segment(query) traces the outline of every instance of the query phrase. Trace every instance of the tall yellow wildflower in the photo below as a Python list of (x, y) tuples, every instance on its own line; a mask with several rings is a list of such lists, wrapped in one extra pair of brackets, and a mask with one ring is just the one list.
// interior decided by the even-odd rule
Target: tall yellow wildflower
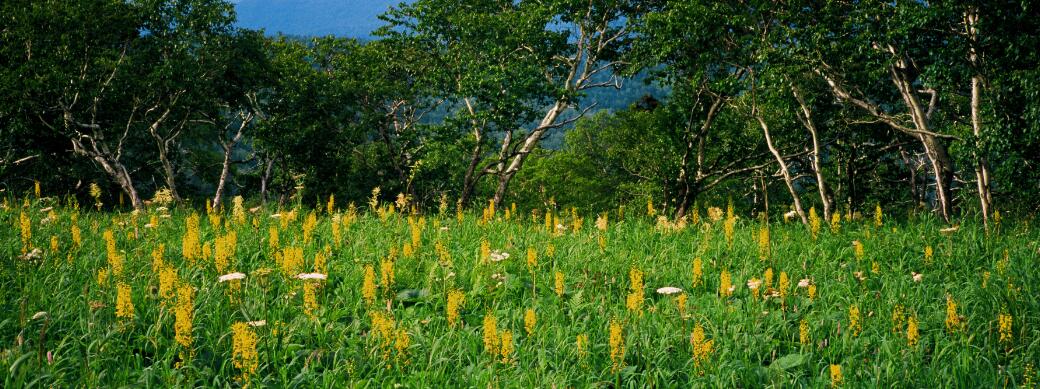
[(807, 320), (803, 318), (800, 320), (799, 327), (799, 341), (801, 345), (808, 345), (811, 340), (810, 336), (810, 332), (809, 325)]
[(728, 297), (732, 295), (735, 289), (731, 281), (731, 277), (728, 271), (723, 270), (720, 275), (720, 280), (719, 293), (721, 297)]
[(383, 289), (384, 294), (388, 297), (392, 292), (395, 281), (395, 268), (396, 250), (391, 250), (391, 253), (386, 257), (380, 261), (380, 285)]
[(29, 252), (32, 248), (32, 223), (30, 218), (26, 212), (22, 211), (20, 214), (20, 234), (22, 242), (22, 253), (23, 255)]
[(190, 349), (193, 341), (192, 333), (193, 325), (193, 309), (194, 311), (193, 299), (194, 291), (191, 285), (185, 283), (177, 288), (177, 303), (175, 311), (175, 341), (186, 349)]
[(232, 354), (233, 365), (240, 370), (243, 383), (248, 384), (250, 378), (256, 371), (259, 364), (258, 357), (258, 353), (256, 348), (258, 341), (257, 335), (249, 327), (247, 323), (242, 322), (238, 322), (232, 325), (232, 330), (233, 356)]
[(482, 333), (485, 352), (491, 354), (492, 358), (496, 358), (498, 356), (499, 348), (499, 338), (497, 324), (497, 320), (492, 311), (489, 310), (486, 314), (483, 320)]
[(1010, 345), (1012, 338), (1012, 316), (1005, 312), (1003, 312), (998, 315), (998, 323), (999, 341), (1003, 344)]
[(577, 335), (575, 343), (576, 354), (577, 354), (579, 360), (583, 361), (584, 363), (588, 356), (588, 335), (584, 333)]
[(814, 240), (817, 239), (821, 228), (822, 222), (814, 207), (811, 207), (809, 211), (809, 217), (810, 231)]
[(699, 286), (703, 283), (702, 276), (703, 278), (703, 272), (702, 261), (700, 257), (696, 257), (693, 261), (692, 266), (692, 287), (695, 288)]
[(876, 205), (874, 217), (875, 223), (875, 227), (876, 227), (880, 228), (883, 224), (883, 212), (880, 203), (877, 203)]
[(103, 236), (106, 243), (107, 262), (111, 271), (114, 276), (121, 277), (123, 273), (123, 265), (124, 261), (117, 249), (113, 231), (109, 229), (104, 232)]
[(375, 279), (375, 271), (373, 265), (367, 264), (364, 269), (364, 275), (362, 287), (362, 294), (364, 299), (368, 305), (374, 304), (376, 298), (377, 286)]
[(501, 345), (500, 348), (499, 354), (501, 357), (501, 362), (507, 364), (512, 362), (512, 356), (514, 352), (513, 336), (511, 330), (503, 330), (499, 335)]
[(960, 318), (957, 313), (957, 304), (953, 299), (951, 295), (947, 295), (946, 304), (946, 316), (945, 323), (948, 331), (952, 332), (956, 332), (960, 328), (961, 324)]
[(480, 260), (483, 265), (489, 263), (490, 257), (490, 242), (485, 238), (481, 240), (480, 253)]
[(314, 315), (318, 308), (317, 297), (317, 289), (319, 285), (318, 282), (309, 281), (304, 283), (303, 293), (304, 305), (304, 311), (307, 316), (313, 319), (317, 316)]
[(537, 318), (535, 310), (533, 308), (529, 308), (525, 310), (524, 319), (524, 327), (526, 332), (528, 336), (533, 336), (537, 323)]
[(268, 244), (269, 248), (272, 252), (276, 252), (280, 249), (279, 238), (279, 231), (277, 227), (271, 226), (269, 229)]
[(786, 272), (781, 271), (779, 278), (777, 289), (780, 298), (783, 299), (787, 296), (790, 285), (789, 278)]
[(831, 233), (836, 233), (838, 232), (840, 228), (841, 218), (840, 212), (834, 212), (831, 217), (830, 223), (830, 227)]
[(123, 282), (119, 282), (117, 286), (116, 317), (124, 319), (128, 319), (133, 318), (135, 311), (131, 296), (131, 290), (130, 286)]
[(532, 276), (535, 272), (536, 267), (537, 269), (538, 263), (537, 252), (535, 248), (529, 247), (527, 251), (526, 262), (527, 267)]
[(632, 267), (629, 272), (630, 286), (630, 291), (626, 300), (626, 305), (629, 311), (640, 314), (644, 301), (644, 293), (643, 274), (639, 269)]
[(449, 326), (453, 328), (456, 326), (459, 320), (460, 310), (465, 302), (465, 295), (459, 290), (453, 289), (448, 293), (446, 305), (446, 316)]
[(224, 274), (229, 265), (230, 260), (235, 256), (237, 244), (237, 236), (236, 232), (232, 230), (225, 234), (217, 237), (214, 246), (214, 265), (217, 273)]
[(202, 250), (200, 238), (199, 216), (193, 213), (185, 219), (186, 227), (185, 232), (182, 238), (182, 255), (189, 263), (193, 263), (202, 256)]
[(625, 344), (622, 324), (615, 319), (610, 320), (609, 335), (610, 356), (612, 364), (612, 371), (617, 372), (624, 366)]
[(914, 347), (919, 341), (920, 337), (918, 323), (916, 316), (910, 315), (907, 319), (907, 342), (910, 347)]
[(853, 244), (855, 258), (858, 260), (862, 260), (865, 256), (863, 244), (859, 240), (855, 240), (852, 244)]
[(243, 199), (241, 195), (236, 195), (232, 200), (233, 205), (232, 212), (232, 217), (235, 223), (239, 225), (245, 224), (246, 220), (246, 216), (245, 211), (243, 204)]
[(765, 224), (760, 228), (757, 241), (759, 250), (759, 257), (760, 261), (765, 261), (771, 258), (770, 233), (768, 224)]
[(894, 333), (901, 333), (903, 330), (903, 323), (905, 319), (904, 307), (900, 304), (896, 304), (893, 308), (892, 315), (892, 325)]
[(70, 228), (70, 232), (72, 237), (74, 248), (78, 249), (81, 245), (82, 240), (80, 228), (76, 224), (72, 224)]
[(303, 240), (305, 245), (310, 243), (313, 238), (313, 232), (316, 227), (317, 223), (317, 215), (313, 212), (309, 212), (305, 219), (302, 227), (303, 231)]
[(691, 335), (691, 342), (694, 365), (698, 368), (702, 367), (707, 361), (713, 349), (713, 340), (706, 339), (703, 327), (700, 323), (697, 323)]
[(843, 377), (842, 373), (841, 366), (837, 364), (831, 364), (829, 370), (830, 370), (831, 386), (834, 387), (838, 387), (842, 385), (843, 381)]
[(159, 273), (159, 296), (166, 301), (170, 301), (173, 297), (174, 293), (174, 289), (178, 281), (177, 270), (171, 266), (163, 266)]
[(860, 308), (856, 305), (851, 305), (849, 308), (849, 330), (854, 336), (858, 335), (862, 328), (862, 324), (860, 321)]
[(565, 290), (565, 274), (559, 271), (554, 272), (554, 291), (559, 298), (562, 298)]

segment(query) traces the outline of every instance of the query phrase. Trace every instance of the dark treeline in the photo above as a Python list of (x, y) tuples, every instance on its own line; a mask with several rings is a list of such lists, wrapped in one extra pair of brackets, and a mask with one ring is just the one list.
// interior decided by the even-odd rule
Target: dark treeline
[[(201, 199), (217, 205), (238, 194), (260, 201), (311, 200), (335, 194), (338, 202), (364, 202), (376, 186), (389, 198), (401, 193), (427, 205), (447, 198), (460, 204), (517, 202), (526, 207), (574, 206), (591, 211), (650, 201), (672, 216), (683, 217), (699, 204), (717, 204), (730, 198), (743, 208), (793, 214), (804, 221), (812, 207), (825, 217), (876, 205), (929, 212), (947, 220), (964, 214), (987, 220), (997, 209), (1034, 212), (1040, 189), (1040, 11), (1034, 2), (749, 1), (493, 0), (460, 1), (420, 0), (389, 9), (373, 39), (275, 37), (234, 27), (234, 5), (224, 0), (5, 0), (0, 5), (0, 180), (3, 190), (20, 194), (38, 181), (49, 191), (85, 197), (94, 182), (139, 208), (156, 190), (168, 188), (176, 199)], [(624, 109), (605, 110), (636, 78), (655, 84), (636, 91), (666, 90), (666, 96), (645, 96)]]

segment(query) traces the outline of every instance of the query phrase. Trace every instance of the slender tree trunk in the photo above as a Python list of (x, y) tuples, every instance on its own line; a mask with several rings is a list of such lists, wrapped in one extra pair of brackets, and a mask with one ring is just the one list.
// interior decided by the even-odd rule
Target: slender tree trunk
[(763, 131), (767, 146), (779, 164), (784, 181), (792, 197), (796, 212), (804, 225), (808, 225), (808, 220), (802, 207), (799, 196), (793, 185), (793, 181), (787, 164), (783, 157), (778, 150), (773, 144), (768, 126), (760, 114), (756, 113), (755, 117)]
[(273, 169), (276, 157), (272, 157), (267, 160), (265, 168), (261, 178), (261, 203), (266, 205), (267, 196), (268, 190), (268, 186)]
[[(704, 121), (701, 125), (697, 134), (687, 134), (687, 139), (680, 166), (680, 171), (677, 179), (679, 186), (679, 200), (677, 206), (676, 218), (680, 219), (684, 217), (688, 211), (689, 206), (699, 193), (702, 176), (701, 165), (703, 161), (703, 142), (709, 130), (723, 103), (723, 96), (716, 96), (705, 117)], [(697, 170), (692, 180), (689, 173), (690, 167), (690, 159), (695, 147), (697, 147)], [(689, 125), (686, 130), (689, 132)]]
[(475, 144), (471, 152), (467, 169), (463, 178), (463, 188), (458, 202), (464, 205), (468, 205), (471, 200), (476, 188), (479, 179), (483, 176), (483, 172), (478, 171), (478, 167), (483, 159), (483, 131), (484, 126), (475, 119), (476, 113), (474, 108), (469, 98), (464, 98), (463, 100), (472, 118), (473, 132)]
[(503, 163), (498, 173), (499, 180), (493, 200), (497, 207), (501, 207), (505, 194), (512, 179), (522, 166), (531, 152), (533, 152), (541, 138), (556, 122), (559, 116), (566, 109), (566, 103), (563, 101), (557, 101), (549, 110), (536, 128), (529, 133), (518, 150), (516, 155), (512, 156), (507, 166)]
[[(913, 83), (904, 75), (910, 64), (904, 59), (900, 58), (890, 69), (892, 78), (909, 110), (915, 127), (918, 131), (917, 136), (925, 150), (926, 154), (929, 159), (936, 185), (936, 195), (940, 214), (947, 223), (951, 221), (952, 201), (950, 189), (953, 177), (953, 162), (949, 155), (945, 144), (931, 132), (929, 122), (932, 113), (937, 103), (937, 92), (931, 90), (932, 96), (927, 112), (923, 107), (913, 87)], [(896, 50), (890, 49), (894, 55)]]
[(833, 202), (828, 194), (825, 180), (823, 174), (820, 153), (820, 144), (818, 138), (818, 132), (810, 110), (804, 99), (796, 87), (792, 86), (792, 92), (799, 104), (801, 109), (801, 121), (811, 135), (813, 149), (812, 158), (812, 167), (816, 176), (820, 197), (823, 207), (824, 220), (830, 221), (831, 217)]
[(975, 147), (973, 152), (976, 164), (975, 169), (977, 188), (984, 225), (988, 228), (989, 216), (992, 202), (990, 187), (988, 165), (982, 145), (982, 126), (980, 110), (981, 98), (981, 92), (983, 81), (982, 77), (979, 73), (980, 61), (976, 48), (978, 32), (977, 25), (979, 17), (976, 9), (970, 7), (965, 16), (968, 37), (972, 45), (969, 52), (969, 59), (974, 68), (976, 73), (971, 80), (971, 117)]
[(217, 209), (221, 207), (223, 195), (230, 171), (231, 159), (234, 148), (241, 139), (243, 135), (244, 130), (252, 120), (253, 114), (245, 114), (239, 118), (241, 121), (235, 134), (229, 141), (221, 141), (221, 146), (224, 152), (224, 156), (222, 164), (222, 169), (212, 203), (212, 208)]
[(979, 105), (981, 84), (981, 79), (978, 75), (972, 78), (972, 96), (971, 111), (973, 130), (973, 134), (976, 140), (975, 150), (976, 156), (976, 178), (981, 208), (984, 223), (988, 228), (988, 224), (992, 203), (990, 177), (987, 160), (983, 154), (981, 142), (982, 128)]

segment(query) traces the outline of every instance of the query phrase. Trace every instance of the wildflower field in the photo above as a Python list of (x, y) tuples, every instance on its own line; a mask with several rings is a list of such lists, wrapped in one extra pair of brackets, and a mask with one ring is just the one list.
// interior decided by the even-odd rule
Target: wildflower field
[(333, 199), (314, 206), (246, 208), (239, 199), (222, 211), (152, 206), (141, 212), (100, 211), (53, 198), (30, 196), (5, 200), (0, 231), (0, 385), (7, 387), (217, 386), (286, 387), (402, 386), (409, 387), (827, 387), (1031, 387), (1036, 380), (1040, 349), (1038, 234), (1030, 218), (999, 217), (988, 230), (969, 222), (951, 228), (925, 217), (845, 214), (828, 221), (814, 216), (808, 229), (798, 223), (768, 222), (716, 208), (702, 209), (680, 222), (652, 218), (640, 206), (592, 216), (571, 210), (486, 209), (460, 213), (446, 204), (423, 212), (402, 212), (408, 204), (337, 205)]

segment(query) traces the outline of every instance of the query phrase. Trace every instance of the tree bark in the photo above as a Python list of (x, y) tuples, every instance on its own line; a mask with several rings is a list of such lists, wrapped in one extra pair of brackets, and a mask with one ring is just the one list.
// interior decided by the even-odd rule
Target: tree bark
[[(514, 156), (512, 156), (507, 166), (504, 160), (500, 161), (500, 168), (498, 172), (499, 181), (493, 200), (496, 207), (501, 207), (506, 191), (511, 180), (522, 166), (525, 161), (527, 156), (534, 150), (543, 135), (551, 128), (553, 128), (559, 116), (566, 107), (566, 103), (562, 100), (558, 100), (549, 110), (536, 128), (529, 133)], [(507, 149), (511, 139), (510, 133), (507, 133), (507, 137), (503, 142), (503, 150)]]
[[(165, 183), (170, 192), (174, 200), (179, 202), (181, 198), (179, 195), (175, 181), (175, 169), (169, 157), (169, 151), (171, 144), (179, 134), (179, 130), (175, 131), (169, 138), (164, 138), (158, 131), (167, 118), (171, 111), (171, 107), (167, 107), (165, 111), (154, 121), (150, 124), (148, 129), (150, 134), (156, 142), (159, 153), (159, 157), (163, 170)], [(174, 98), (174, 104), (177, 98)]]
[(792, 92), (798, 102), (801, 109), (801, 115), (799, 118), (805, 128), (810, 132), (812, 141), (813, 150), (811, 164), (815, 174), (818, 186), (819, 193), (823, 208), (823, 214), (824, 220), (830, 221), (833, 207), (833, 201), (830, 197), (827, 190), (826, 182), (823, 175), (820, 154), (820, 145), (818, 137), (818, 132), (809, 107), (796, 86), (792, 85)]
[(221, 207), (223, 194), (225, 190), (226, 183), (229, 177), (232, 153), (234, 148), (241, 139), (243, 135), (244, 130), (252, 120), (253, 116), (250, 112), (240, 117), (241, 121), (235, 134), (229, 141), (221, 141), (221, 146), (224, 152), (224, 156), (222, 164), (222, 169), (216, 190), (212, 202), (212, 208), (217, 209)]
[[(714, 100), (707, 113), (698, 133), (694, 136), (693, 134), (687, 134), (687, 140), (681, 161), (679, 174), (677, 180), (679, 187), (679, 200), (677, 206), (676, 218), (680, 219), (684, 217), (688, 211), (688, 207), (692, 201), (697, 195), (701, 189), (702, 171), (700, 170), (703, 159), (703, 147), (704, 139), (721, 107), (724, 98), (719, 94)], [(696, 140), (698, 168), (694, 175), (695, 177), (691, 180), (689, 172), (690, 168), (690, 156), (694, 151), (695, 145), (694, 140)]]
[(756, 112), (754, 115), (762, 130), (766, 141), (767, 146), (779, 165), (785, 183), (792, 197), (796, 212), (804, 225), (809, 225), (808, 220), (802, 207), (799, 196), (793, 185), (793, 181), (791, 177), (787, 163), (774, 145), (771, 138), (770, 131), (767, 124), (764, 120), (760, 113)]
[(976, 164), (975, 171), (977, 187), (984, 226), (988, 228), (989, 224), (990, 210), (992, 202), (990, 186), (990, 175), (982, 144), (982, 123), (980, 110), (981, 100), (981, 90), (983, 86), (983, 79), (980, 73), (980, 59), (976, 47), (978, 40), (977, 24), (979, 17), (976, 9), (970, 8), (965, 14), (965, 18), (968, 37), (972, 45), (969, 52), (969, 59), (976, 72), (971, 79), (971, 101), (970, 105), (972, 126), (975, 143), (975, 148), (973, 152)]

